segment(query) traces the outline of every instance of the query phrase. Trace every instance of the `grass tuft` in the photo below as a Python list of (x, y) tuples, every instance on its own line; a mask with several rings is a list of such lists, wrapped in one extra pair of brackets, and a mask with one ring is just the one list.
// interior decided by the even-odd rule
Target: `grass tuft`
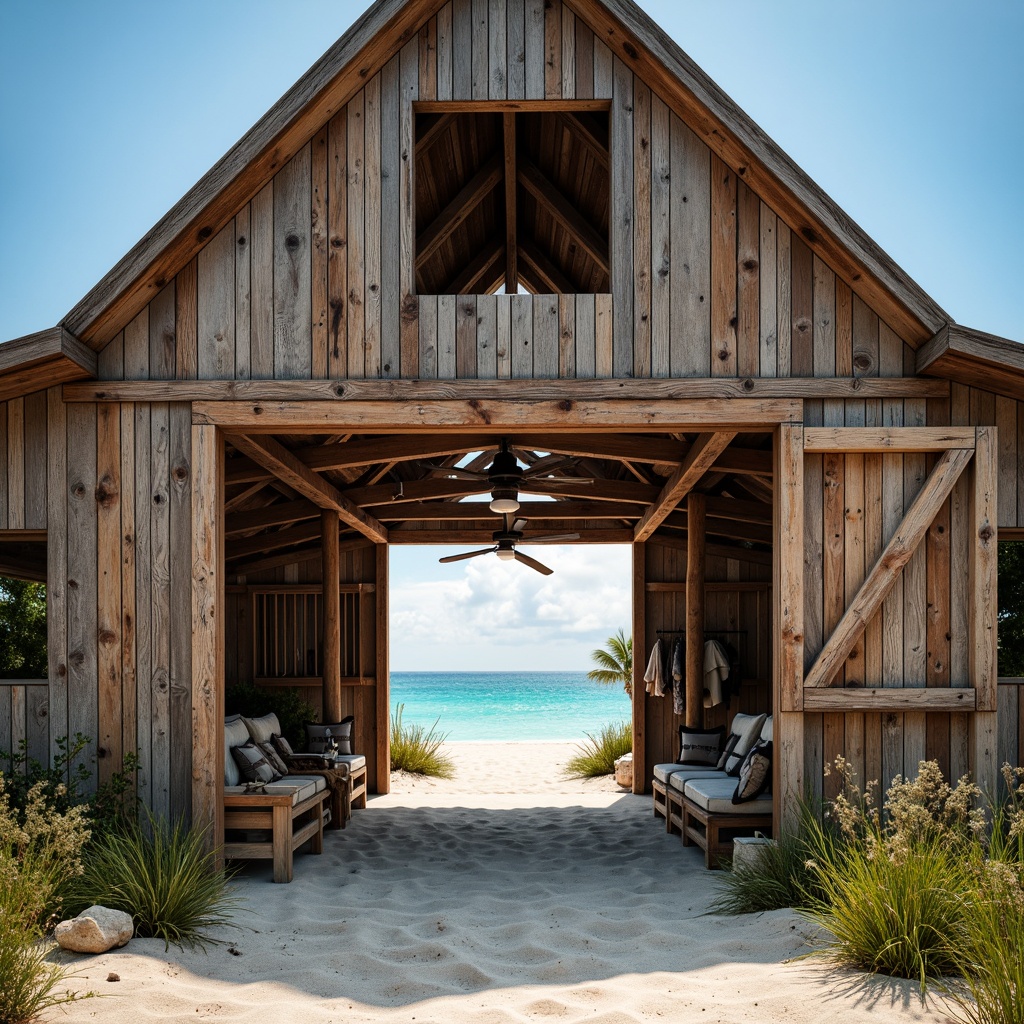
[(614, 761), (632, 750), (632, 726), (627, 722), (608, 725), (601, 729), (597, 737), (587, 734), (587, 741), (577, 746), (578, 751), (566, 764), (565, 775), (570, 778), (583, 778), (603, 776), (614, 773)]
[(134, 918), (137, 936), (163, 938), (166, 948), (172, 943), (180, 946), (201, 947), (222, 941), (208, 936), (208, 929), (230, 924), (230, 915), (242, 902), (228, 887), (226, 874), (216, 870), (214, 854), (205, 848), (205, 832), (188, 828), (181, 821), (172, 826), (161, 819), (148, 818), (145, 824), (130, 821), (97, 837), (87, 853), (83, 874), (75, 880), (70, 898), (75, 913), (95, 903), (127, 912)]
[(398, 704), (391, 721), (391, 770), (447, 779), (454, 777), (455, 771), (454, 761), (440, 750), (448, 734), (436, 732), (438, 720), (428, 729), (418, 725), (405, 725), (402, 720), (404, 704)]

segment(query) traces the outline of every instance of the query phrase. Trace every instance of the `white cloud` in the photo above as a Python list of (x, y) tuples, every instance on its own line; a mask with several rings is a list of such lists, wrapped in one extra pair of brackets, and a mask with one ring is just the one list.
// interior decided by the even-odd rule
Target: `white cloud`
[(591, 651), (619, 628), (629, 630), (631, 617), (631, 560), (628, 546), (529, 546), (528, 551), (555, 571), (546, 577), (526, 566), (489, 556), (443, 565), (436, 562), (440, 549), (391, 548), (391, 657), (394, 670), (586, 669)]

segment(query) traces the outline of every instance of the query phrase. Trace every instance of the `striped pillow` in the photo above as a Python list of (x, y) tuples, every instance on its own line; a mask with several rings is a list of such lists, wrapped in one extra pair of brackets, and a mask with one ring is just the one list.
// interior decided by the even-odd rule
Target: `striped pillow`
[(749, 752), (745, 758), (739, 773), (739, 779), (736, 790), (732, 798), (733, 805), (757, 799), (770, 788), (772, 768), (772, 741), (765, 743), (758, 742)]
[(231, 753), (239, 768), (242, 777), (246, 782), (267, 783), (277, 781), (281, 776), (267, 761), (262, 751), (254, 743), (250, 742), (239, 746), (233, 747)]
[(713, 729), (699, 729), (682, 726), (679, 728), (680, 750), (676, 763), (712, 767), (717, 763), (725, 731), (724, 726)]

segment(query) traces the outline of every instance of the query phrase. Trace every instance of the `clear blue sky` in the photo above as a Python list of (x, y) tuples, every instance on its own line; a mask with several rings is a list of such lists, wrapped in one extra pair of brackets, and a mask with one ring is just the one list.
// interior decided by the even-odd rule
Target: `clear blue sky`
[[(812, 0), (642, 0), (642, 6), (957, 322), (1024, 342), (1024, 59), (1024, 1), (872, 0), (851, 5)], [(180, 0), (173, 4), (7, 0), (0, 16), (0, 340), (54, 325), (369, 5), (345, 0)], [(438, 567), (439, 549), (392, 550), (394, 668), (500, 667), (583, 668), (596, 641), (629, 622), (628, 551), (590, 548), (534, 550), (559, 570), (549, 579), (490, 557)]]

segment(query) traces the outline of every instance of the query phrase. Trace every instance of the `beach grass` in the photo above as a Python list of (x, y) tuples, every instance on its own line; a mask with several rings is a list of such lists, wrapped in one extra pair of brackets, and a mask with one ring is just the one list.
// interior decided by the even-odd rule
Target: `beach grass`
[(628, 721), (608, 725), (601, 729), (596, 736), (587, 733), (587, 740), (577, 746), (577, 751), (566, 764), (565, 775), (569, 778), (585, 778), (609, 775), (614, 772), (614, 764), (617, 759), (632, 750), (632, 727)]
[(447, 734), (437, 732), (438, 720), (428, 729), (420, 725), (409, 725), (402, 722), (404, 703), (396, 706), (391, 722), (391, 770), (447, 779), (454, 777), (455, 769), (453, 760), (441, 750)]

